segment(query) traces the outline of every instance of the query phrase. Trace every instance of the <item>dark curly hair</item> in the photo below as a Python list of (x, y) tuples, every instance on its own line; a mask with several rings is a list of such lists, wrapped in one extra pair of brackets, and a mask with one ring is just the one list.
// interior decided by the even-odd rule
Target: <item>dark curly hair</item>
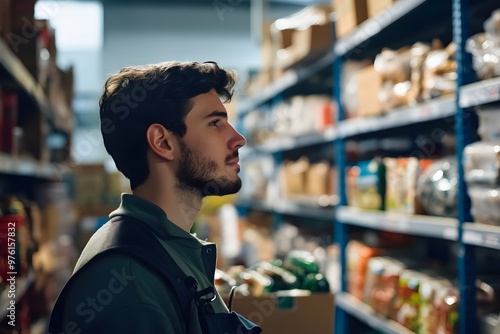
[(156, 123), (160, 124), (180, 138), (186, 133), (185, 117), (192, 106), (192, 98), (214, 89), (224, 102), (230, 102), (236, 77), (235, 72), (224, 70), (214, 62), (167, 62), (151, 65), (127, 67), (123, 68), (117, 73), (108, 78), (104, 86), (104, 91), (99, 102), (101, 131), (106, 149), (113, 159), (117, 167), (130, 181), (131, 189), (135, 188), (146, 180), (149, 174), (149, 170), (146, 158), (148, 147), (146, 136), (146, 131), (150, 125)]

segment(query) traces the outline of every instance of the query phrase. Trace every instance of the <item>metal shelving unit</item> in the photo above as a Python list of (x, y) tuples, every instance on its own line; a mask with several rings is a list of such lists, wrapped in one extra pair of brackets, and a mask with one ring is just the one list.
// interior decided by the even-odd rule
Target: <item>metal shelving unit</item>
[(344, 138), (356, 135), (396, 128), (434, 120), (452, 116), (456, 113), (454, 97), (446, 97), (433, 100), (414, 106), (406, 107), (397, 109), (386, 115), (377, 117), (369, 117), (365, 118), (344, 120), (340, 121), (338, 131), (340, 137)]
[(271, 212), (279, 214), (297, 216), (307, 218), (319, 219), (327, 221), (333, 219), (334, 215), (334, 207), (331, 206), (327, 207), (320, 207), (316, 202), (316, 205), (302, 203), (298, 201), (284, 200), (273, 201), (272, 203), (263, 201), (254, 200), (240, 199), (238, 202), (238, 206), (244, 207), (255, 210), (267, 212)]
[(426, 2), (428, 0), (408, 0), (406, 1), (398, 1), (379, 15), (362, 23), (355, 31), (348, 36), (337, 41), (334, 47), (334, 52), (336, 56), (344, 56), (358, 48), (363, 48), (370, 39), (395, 22), (411, 12), (416, 8)]
[(344, 310), (348, 312), (359, 320), (372, 328), (387, 334), (413, 334), (415, 333), (395, 321), (386, 318), (380, 315), (372, 308), (348, 293), (338, 293), (335, 297), (335, 303)]
[[(355, 318), (384, 333), (404, 333), (406, 329), (396, 327), (385, 319), (374, 316), (366, 305), (347, 294), (345, 248), (349, 239), (349, 225), (397, 232), (446, 240), (456, 241), (459, 248), (457, 263), (460, 294), (459, 325), (460, 333), (477, 332), (476, 313), (476, 303), (474, 291), (475, 269), (474, 247), (478, 246), (500, 249), (500, 229), (494, 227), (465, 223), (471, 221), (470, 212), (470, 201), (466, 193), (462, 167), (459, 163), (459, 219), (454, 219), (369, 211), (347, 207), (345, 180), (340, 176), (340, 206), (336, 211), (336, 241), (341, 249), (342, 291), (337, 298), (336, 321), (335, 333), (349, 333), (351, 319)], [(347, 167), (345, 156), (345, 139), (360, 135), (369, 135), (425, 122), (447, 118), (453, 121), (457, 141), (456, 148), (458, 162), (462, 160), (462, 149), (472, 141), (473, 130), (471, 122), (467, 118), (470, 112), (467, 108), (500, 100), (500, 82), (498, 78), (473, 83), (471, 55), (465, 52), (465, 41), (471, 34), (470, 28), (472, 1), (466, 0), (451, 0), (448, 4), (452, 23), (447, 29), (451, 30), (453, 42), (457, 45), (456, 59), (458, 64), (457, 77), (458, 90), (455, 96), (432, 100), (423, 104), (397, 110), (389, 115), (359, 120), (344, 120), (341, 89), (335, 90), (335, 97), (338, 102), (339, 114), (339, 138), (336, 147), (340, 171)], [(395, 32), (407, 21), (412, 22), (413, 12), (420, 12), (444, 2), (413, 0), (397, 2), (379, 16), (365, 21), (355, 32), (335, 44), (334, 51), (336, 55), (335, 70), (340, 73), (345, 58), (354, 57), (365, 52), (369, 54), (376, 48), (373, 44), (381, 43), (385, 37), (393, 43)], [(334, 72), (335, 81), (339, 82), (341, 75)]]
[(463, 243), (470, 245), (484, 247), (500, 250), (500, 227), (498, 226), (488, 225), (476, 223), (463, 223)]
[(485, 80), (463, 86), (460, 92), (460, 107), (467, 108), (497, 101), (500, 101), (500, 78), (493, 78), (491, 79)]
[(70, 172), (70, 167), (63, 164), (57, 164), (43, 163), (36, 160), (20, 157), (8, 155), (9, 154), (0, 153), (0, 174), (6, 174), (10, 175), (31, 177), (49, 180), (61, 180), (63, 175), (64, 174)]
[(50, 106), (46, 96), (42, 88), (35, 80), (15, 54), (10, 49), (1, 38), (0, 40), (0, 67), (10, 78), (21, 91), (28, 96), (34, 105), (54, 127), (67, 133), (71, 133), (72, 129), (65, 125), (56, 115), (54, 111)]
[[(495, 5), (487, 1), (457, 0), (440, 1), (432, 0), (406, 0), (397, 2), (377, 16), (364, 22), (350, 35), (335, 41), (332, 53), (323, 58), (322, 63), (309, 68), (319, 68), (328, 63), (332, 66), (333, 94), (338, 107), (338, 121), (335, 127), (325, 133), (273, 140), (256, 149), (275, 154), (275, 161), (280, 161), (283, 151), (309, 147), (316, 144), (331, 143), (338, 171), (347, 168), (346, 142), (357, 137), (374, 137), (404, 130), (418, 124), (435, 127), (443, 121), (452, 124), (457, 139), (456, 152), (458, 161), (462, 161), (462, 149), (473, 140), (473, 126), (468, 118), (474, 106), (500, 101), (500, 77), (474, 83), (471, 55), (465, 52), (465, 41), (471, 34), (471, 13), (489, 14)], [(346, 184), (343, 175), (339, 175), (338, 186), (340, 190), (338, 205), (324, 216), (333, 215), (335, 240), (340, 249), (341, 290), (336, 296), (335, 333), (350, 333), (350, 321), (356, 319), (379, 331), (386, 333), (413, 333), (395, 322), (379, 316), (374, 310), (347, 293), (345, 248), (349, 240), (349, 228), (353, 226), (390, 231), (456, 242), (458, 247), (457, 270), (458, 283), (460, 291), (459, 328), (461, 334), (477, 332), (475, 289), (475, 248), (479, 246), (500, 250), (500, 227), (471, 223), (470, 202), (465, 189), (463, 166), (459, 165), (459, 218), (445, 218), (377, 211), (362, 210), (347, 206)], [(384, 47), (398, 47), (420, 41), (423, 35), (428, 37), (437, 32), (446, 34), (457, 46), (457, 91), (455, 95), (431, 100), (421, 104), (397, 109), (383, 116), (361, 119), (345, 120), (341, 85), (343, 64), (346, 59), (361, 59), (372, 56)], [(245, 112), (271, 101), (284, 91), (301, 82), (304, 77), (292, 72), (254, 98), (245, 102), (241, 109)], [(301, 207), (285, 202), (272, 204), (252, 203), (249, 207), (265, 209), (276, 214), (276, 220), (281, 221), (283, 214), (301, 214), (307, 212)], [(413, 29), (415, 33), (408, 33), (407, 27), (421, 24), (423, 29)], [(437, 30), (430, 27), (433, 22), (441, 27)]]
[(327, 53), (317, 61), (310, 65), (296, 70), (289, 70), (280, 78), (254, 96), (244, 100), (242, 100), (238, 108), (239, 110), (239, 114), (242, 115), (268, 102), (288, 89), (306, 80), (320, 71), (327, 68), (333, 64), (334, 58), (333, 50)]
[(270, 140), (256, 147), (257, 150), (267, 153), (271, 153), (306, 147), (320, 144), (331, 143), (339, 137), (339, 133), (336, 127), (331, 127), (322, 132), (305, 134), (294, 137), (279, 138)]
[[(19, 96), (19, 104), (18, 117), (30, 118), (35, 116), (47, 125), (50, 129), (69, 136), (72, 131), (72, 125), (61, 118), (51, 106), (43, 89), (17, 56), (9, 47), (4, 40), (0, 38), (0, 83), (4, 87), (17, 92)], [(34, 186), (44, 182), (62, 181), (65, 175), (71, 172), (71, 166), (63, 163), (49, 163), (20, 155), (13, 155), (5, 153), (0, 153), (0, 182), (3, 195), (10, 192), (11, 187), (17, 191), (25, 193), (30, 191)], [(17, 303), (25, 296), (30, 287), (35, 281), (35, 272), (31, 268), (25, 276), (15, 278), (15, 298), (9, 295), (8, 287), (0, 295), (0, 320), (4, 319), (8, 313), (7, 308), (13, 299)], [(42, 321), (38, 327), (43, 331), (44, 327)]]

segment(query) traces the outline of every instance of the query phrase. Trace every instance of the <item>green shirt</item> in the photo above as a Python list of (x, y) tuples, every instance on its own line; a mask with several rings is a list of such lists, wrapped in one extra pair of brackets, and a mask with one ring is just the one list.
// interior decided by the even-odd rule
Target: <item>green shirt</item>
[[(184, 319), (179, 306), (171, 289), (158, 274), (130, 256), (113, 253), (92, 261), (82, 268), (79, 278), (68, 292), (65, 304), (64, 323), (71, 323), (70, 330), (66, 329), (66, 334), (88, 333), (184, 333)], [(198, 283), (198, 289), (201, 290), (213, 285), (216, 262), (216, 245), (199, 239), (169, 221), (164, 211), (153, 203), (129, 194), (123, 194), (120, 207), (109, 216), (125, 215), (138, 219), (152, 229), (162, 244), (186, 275), (194, 277)], [(202, 333), (198, 323), (197, 309), (193, 302), (191, 309), (189, 334)], [(228, 312), (227, 307), (216, 292), (216, 299), (211, 303), (216, 313)], [(81, 259), (93, 251), (86, 248), (82, 253)]]

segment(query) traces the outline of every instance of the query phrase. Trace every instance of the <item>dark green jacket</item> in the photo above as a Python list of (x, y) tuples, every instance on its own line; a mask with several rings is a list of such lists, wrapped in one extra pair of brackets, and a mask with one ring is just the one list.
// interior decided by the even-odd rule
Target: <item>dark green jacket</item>
[[(65, 304), (64, 323), (72, 323), (70, 330), (66, 329), (67, 334), (80, 333), (184, 333), (183, 316), (173, 293), (160, 276), (137, 260), (126, 255), (113, 253), (95, 259), (82, 268), (79, 279), (68, 292)], [(120, 207), (109, 216), (124, 215), (138, 219), (152, 229), (162, 244), (182, 270), (189, 276), (195, 277), (201, 290), (213, 284), (216, 261), (216, 248), (215, 244), (202, 241), (170, 222), (162, 209), (150, 202), (129, 194), (123, 194)], [(202, 333), (197, 321), (197, 311), (193, 302), (191, 310), (192, 325), (188, 334)], [(218, 294), (212, 305), (216, 312), (228, 312), (227, 308)], [(80, 261), (93, 252), (85, 248), (75, 268), (79, 268)]]

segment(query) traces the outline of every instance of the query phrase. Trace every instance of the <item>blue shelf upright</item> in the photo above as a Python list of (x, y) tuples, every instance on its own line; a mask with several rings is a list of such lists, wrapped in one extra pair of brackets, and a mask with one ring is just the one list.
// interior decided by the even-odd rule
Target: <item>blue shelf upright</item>
[[(334, 141), (335, 161), (338, 171), (338, 180), (337, 178), (339, 193), (339, 207), (347, 205), (346, 183), (344, 173), (347, 165), (346, 156), (345, 139), (340, 136)], [(347, 274), (346, 251), (346, 247), (349, 240), (348, 231), (348, 226), (339, 222), (334, 220), (334, 229), (335, 241), (339, 247), (340, 257), (339, 255), (341, 272), (340, 281), (340, 288), (342, 292), (347, 292)], [(342, 100), (342, 89), (340, 84), (342, 76), (342, 70), (344, 57), (340, 55), (335, 56), (333, 66), (333, 79), (336, 84), (333, 85), (333, 92), (334, 100), (337, 104), (337, 122), (344, 120), (344, 110)], [(345, 309), (336, 305), (335, 310), (335, 333), (347, 333), (350, 326), (350, 316)]]
[(456, 150), (459, 179), (458, 198), (459, 207), (458, 212), (458, 254), (457, 261), (460, 303), (459, 304), (459, 329), (461, 334), (477, 332), (476, 295), (475, 282), (476, 278), (475, 247), (464, 242), (464, 224), (473, 220), (470, 214), (471, 203), (467, 191), (467, 187), (464, 179), (463, 152), (465, 146), (473, 142), (473, 135), (475, 131), (476, 116), (472, 108), (461, 108), (460, 103), (460, 92), (462, 86), (472, 83), (476, 79), (473, 71), (471, 54), (465, 51), (466, 40), (471, 36), (471, 5), (470, 0), (452, 0), (453, 40), (457, 47), (456, 53), (457, 69), (457, 92), (455, 102), (457, 112), (455, 116), (455, 132), (457, 140)]

